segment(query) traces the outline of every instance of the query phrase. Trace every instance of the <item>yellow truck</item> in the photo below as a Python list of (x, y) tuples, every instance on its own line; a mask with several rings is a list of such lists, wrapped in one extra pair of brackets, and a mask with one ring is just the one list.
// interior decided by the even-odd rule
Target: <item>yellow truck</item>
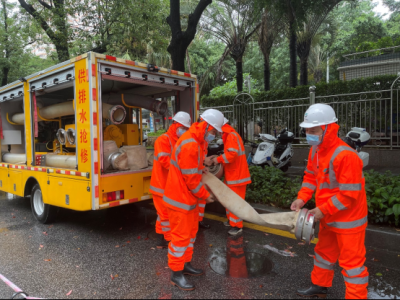
[(160, 114), (168, 121), (168, 99), (174, 99), (172, 108), (174, 112), (187, 111), (195, 121), (199, 108), (199, 89), (196, 76), (190, 74), (106, 55), (90, 52), (21, 79), (0, 89), (0, 134), (1, 138), (0, 177), (0, 191), (23, 197), (30, 198), (33, 216), (41, 223), (49, 223), (55, 219), (59, 207), (79, 211), (99, 210), (152, 199), (149, 189), (152, 169), (151, 165), (152, 157), (143, 144), (142, 119), (142, 108)]

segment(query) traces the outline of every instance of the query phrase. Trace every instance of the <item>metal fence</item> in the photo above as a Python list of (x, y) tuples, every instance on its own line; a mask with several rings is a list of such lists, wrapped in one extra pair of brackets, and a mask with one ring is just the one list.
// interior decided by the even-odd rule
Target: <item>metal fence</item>
[[(368, 92), (323, 96), (319, 96), (314, 86), (310, 88), (310, 98), (289, 99), (261, 102), (256, 102), (246, 94), (240, 94), (234, 100), (232, 105), (226, 106), (212, 107), (222, 111), (245, 140), (253, 140), (256, 133), (278, 134), (283, 128), (287, 128), (295, 134), (295, 145), (306, 145), (306, 141), (301, 135), (299, 124), (303, 121), (305, 112), (312, 103), (323, 103), (331, 105), (334, 109), (339, 120), (340, 130), (339, 134), (341, 138), (354, 127), (364, 128), (371, 134), (371, 141), (368, 146), (393, 149), (400, 149), (400, 77), (394, 81), (391, 90), (380, 90)], [(210, 107), (200, 109), (204, 111)]]

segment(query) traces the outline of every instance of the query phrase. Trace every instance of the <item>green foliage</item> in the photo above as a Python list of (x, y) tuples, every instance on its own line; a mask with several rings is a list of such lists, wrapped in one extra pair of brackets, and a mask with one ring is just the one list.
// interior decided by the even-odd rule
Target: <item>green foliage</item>
[(384, 223), (395, 224), (396, 226), (400, 226), (400, 176), (394, 176), (390, 171), (383, 174), (373, 171), (365, 172), (367, 198), (368, 202), (369, 216), (369, 221), (376, 223)]
[[(234, 80), (228, 82), (221, 86), (216, 87), (210, 91), (210, 97), (216, 98), (223, 97), (227, 95), (233, 96), (234, 98), (237, 93), (237, 85), (236, 80)], [(253, 78), (251, 78), (251, 93), (259, 93), (260, 83), (257, 79)], [(246, 73), (242, 75), (246, 81), (247, 77), (251, 74), (247, 73)], [(248, 88), (246, 84), (243, 92), (248, 92)]]
[[(350, 81), (334, 81), (328, 84), (324, 82), (316, 85), (316, 96), (322, 96), (344, 94), (371, 91), (389, 90), (393, 82), (397, 77), (389, 74), (384, 76), (380, 76), (363, 79), (358, 79)], [(286, 88), (286, 89), (258, 92), (253, 95), (255, 102), (263, 102), (288, 99), (305, 98), (309, 97), (309, 86), (300, 86), (296, 88)], [(216, 96), (217, 97), (209, 96), (202, 97), (201, 102), (203, 107), (221, 106), (226, 105), (231, 105), (236, 94), (229, 93)]]
[(166, 133), (166, 130), (162, 129), (155, 132), (152, 132), (148, 133), (148, 137), (156, 137), (160, 136), (165, 133)]
[(250, 170), (252, 182), (248, 187), (246, 195), (246, 201), (267, 204), (283, 208), (289, 208), (291, 204), (296, 198), (298, 191), (300, 190), (301, 184), (299, 180), (293, 180), (285, 176), (285, 175), (281, 170), (274, 168), (263, 168), (256, 166), (251, 166)]

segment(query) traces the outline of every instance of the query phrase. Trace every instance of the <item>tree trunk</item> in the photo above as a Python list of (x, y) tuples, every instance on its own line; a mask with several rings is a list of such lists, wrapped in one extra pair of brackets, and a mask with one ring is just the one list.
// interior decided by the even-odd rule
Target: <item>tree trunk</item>
[(193, 13), (189, 14), (188, 22), (188, 26), (185, 32), (182, 32), (180, 16), (180, 0), (170, 0), (170, 14), (167, 19), (167, 22), (171, 28), (172, 38), (167, 50), (171, 54), (172, 64), (172, 69), (178, 71), (185, 72), (185, 58), (187, 49), (190, 44), (193, 40), (195, 36), (197, 31), (197, 27), (202, 14), (208, 5), (212, 4), (212, 0), (200, 0)]
[(307, 85), (308, 85), (308, 56), (306, 57), (302, 57), (300, 60), (300, 85), (304, 86)]
[(269, 91), (270, 89), (270, 75), (271, 77), (270, 68), (270, 64), (268, 59), (265, 59), (264, 62), (264, 89), (265, 91)]
[(4, 86), (8, 84), (8, 76), (10, 69), (9, 67), (4, 67), (2, 73), (2, 81), (1, 86)]
[(243, 63), (241, 58), (236, 61), (236, 76), (237, 88), (237, 92), (240, 93), (243, 91)]
[(290, 42), (289, 46), (290, 50), (290, 81), (289, 83), (290, 87), (294, 88), (298, 85), (298, 81), (297, 76), (298, 76), (297, 67), (297, 53), (296, 48), (297, 38), (295, 30), (295, 24), (294, 22), (290, 22)]
[(6, 0), (2, 0), (2, 5), (4, 21), (4, 38), (2, 42), (4, 46), (4, 57), (6, 60), (6, 66), (3, 67), (2, 73), (2, 82), (1, 86), (3, 86), (7, 85), (8, 81), (8, 76), (10, 69), (10, 65), (9, 61), (10, 55), (9, 43), (8, 26), (8, 20), (7, 9)]

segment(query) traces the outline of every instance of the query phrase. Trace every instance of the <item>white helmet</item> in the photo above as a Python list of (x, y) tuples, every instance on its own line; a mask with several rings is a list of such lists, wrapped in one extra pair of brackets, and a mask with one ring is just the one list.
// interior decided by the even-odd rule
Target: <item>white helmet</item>
[(188, 128), (191, 126), (191, 118), (189, 114), (185, 112), (180, 111), (174, 116), (173, 121), (174, 121)]
[(331, 106), (324, 104), (313, 104), (306, 112), (304, 118), (304, 122), (300, 124), (300, 127), (305, 128), (310, 128), (335, 123), (339, 120), (336, 117), (336, 116), (335, 112)]
[(207, 109), (201, 116), (201, 118), (210, 125), (220, 132), (222, 132), (222, 127), (224, 124), (224, 115), (219, 111), (215, 109)]
[(229, 121), (227, 118), (224, 118), (224, 124), (222, 125), (225, 125), (230, 122)]

